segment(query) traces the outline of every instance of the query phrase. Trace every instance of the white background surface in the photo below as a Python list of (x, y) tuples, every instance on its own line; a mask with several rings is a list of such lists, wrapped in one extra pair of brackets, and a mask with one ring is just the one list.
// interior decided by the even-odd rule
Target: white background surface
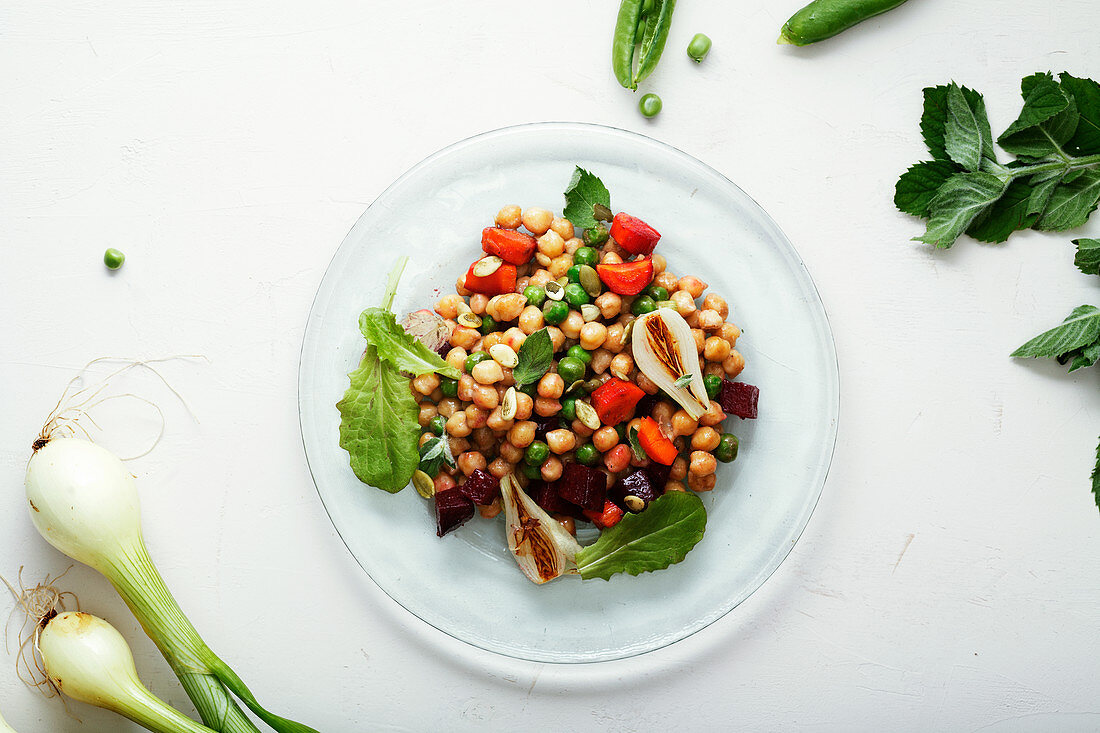
[[(40, 540), (24, 514), (21, 482), (31, 442), (68, 378), (94, 356), (203, 354), (209, 361), (176, 362), (163, 369), (199, 419), (197, 425), (162, 392), (170, 424), (154, 455), (137, 462), (149, 548), (197, 628), (271, 707), (327, 731), (404, 730), (1095, 730), (1100, 729), (1100, 520), (1087, 487), (1100, 421), (1097, 370), (1068, 375), (1053, 362), (1012, 362), (1006, 354), (1083, 303), (1100, 301), (1100, 283), (1072, 268), (1071, 236), (1100, 236), (1100, 219), (1072, 235), (1023, 233), (997, 248), (965, 240), (941, 254), (909, 242), (920, 223), (893, 210), (892, 189), (899, 172), (925, 155), (918, 133), (922, 87), (954, 79), (984, 92), (996, 133), (1019, 112), (1018, 80), (1039, 69), (1100, 77), (1095, 3), (912, 2), (835, 40), (800, 51), (773, 44), (779, 25), (798, 3), (680, 3), (663, 65), (644, 87), (662, 94), (666, 110), (653, 122), (644, 121), (608, 69), (616, 2), (265, 3), (12, 0), (0, 4), (0, 314), (0, 574), (35, 580), (70, 563)], [(342, 236), (373, 197), (410, 165), (448, 143), (495, 127), (537, 120), (587, 120), (644, 132), (697, 156), (743, 186), (784, 228), (815, 277), (834, 327), (842, 375), (841, 427), (834, 466), (817, 511), (791, 557), (759, 592), (712, 627), (666, 650), (623, 662), (565, 667), (521, 663), (478, 651), (437, 632), (401, 610), (366, 578), (335, 535), (312, 486), (300, 444), (296, 404), (297, 353), (313, 292)], [(11, 657), (0, 658), (0, 711), (19, 731), (131, 731), (133, 727), (102, 711), (45, 700), (18, 682)], [(132, 642), (144, 680), (170, 702), (192, 712), (184, 693), (103, 579), (79, 566), (64, 581), (86, 608), (112, 620)], [(698, 68), (682, 52), (697, 30), (712, 36), (715, 50)], [(127, 252), (126, 267), (112, 276), (99, 260), (108, 245)]]

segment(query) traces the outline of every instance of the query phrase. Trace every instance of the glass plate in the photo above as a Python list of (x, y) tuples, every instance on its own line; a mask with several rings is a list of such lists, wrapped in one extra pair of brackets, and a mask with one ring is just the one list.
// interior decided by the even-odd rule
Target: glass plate
[[(531, 661), (588, 663), (645, 653), (682, 639), (720, 618), (756, 590), (790, 552), (817, 502), (831, 460), (839, 410), (837, 361), (827, 317), (807, 270), (781, 230), (746, 193), (710, 167), (676, 149), (637, 134), (589, 124), (545, 123), (500, 129), (459, 142), (432, 155), (399, 178), (362, 215), (338, 249), (322, 281), (307, 324), (299, 374), (300, 419), (308, 462), (320, 495), (339, 534), (372, 580), (400, 605), (439, 630), (483, 649)], [(381, 302), (384, 277), (401, 253), (411, 257), (393, 307), (396, 313), (433, 306), (480, 253), (480, 233), (503, 205), (541, 206), (559, 211), (575, 163), (599, 175), (610, 190), (614, 209), (637, 214), (664, 234), (659, 247), (673, 273), (698, 275), (729, 302), (733, 319), (745, 332), (738, 345), (748, 364), (741, 378), (761, 388), (759, 420), (727, 419), (726, 429), (740, 436), (740, 455), (733, 464), (719, 466), (717, 489), (702, 496), (709, 516), (705, 537), (681, 563), (663, 571), (589, 582), (568, 576), (539, 587), (525, 579), (507, 550), (502, 520), (475, 519), (443, 539), (436, 537), (433, 506), (410, 488), (393, 496), (357, 481), (338, 439), (339, 415), (335, 407), (365, 346), (356, 324), (361, 309)]]

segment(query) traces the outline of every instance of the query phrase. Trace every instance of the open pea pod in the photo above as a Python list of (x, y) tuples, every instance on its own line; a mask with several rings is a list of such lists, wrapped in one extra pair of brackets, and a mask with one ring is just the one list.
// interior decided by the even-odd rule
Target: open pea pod
[(668, 36), (676, 0), (622, 0), (613, 37), (612, 65), (616, 78), (623, 87), (633, 90), (637, 89), (638, 83), (648, 77), (655, 69), (662, 53)]
[(637, 61), (632, 80), (633, 84), (632, 88), (636, 88), (638, 83), (648, 77), (656, 68), (664, 49), (670, 31), (672, 15), (675, 7), (675, 0), (657, 0), (652, 11), (645, 16), (644, 24), (641, 30), (641, 37), (637, 55)]

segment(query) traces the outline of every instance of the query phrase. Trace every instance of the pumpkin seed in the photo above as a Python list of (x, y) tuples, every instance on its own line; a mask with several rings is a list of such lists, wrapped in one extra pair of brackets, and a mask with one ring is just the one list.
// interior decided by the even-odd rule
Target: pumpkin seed
[(482, 325), (482, 318), (472, 312), (467, 312), (459, 315), (456, 322), (465, 327), (476, 329)]
[(579, 278), (580, 283), (588, 295), (594, 298), (598, 296), (602, 291), (602, 283), (595, 269), (589, 265), (584, 265), (580, 267)]
[(517, 353), (507, 344), (499, 343), (490, 347), (489, 352), (490, 356), (499, 364), (503, 367), (509, 368), (513, 368), (517, 366), (519, 361)]
[(509, 387), (504, 396), (501, 406), (501, 417), (505, 420), (512, 420), (516, 417), (518, 401), (516, 391), (514, 387)]
[(464, 313), (472, 313), (472, 309), (465, 300), (461, 300), (456, 307), (457, 314), (460, 315)]
[(497, 256), (490, 255), (482, 258), (475, 263), (472, 269), (473, 274), (478, 277), (485, 277), (494, 273), (502, 266), (503, 260)]
[(633, 512), (639, 512), (645, 508), (646, 504), (644, 500), (637, 496), (633, 495), (628, 495), (624, 497), (624, 503), (627, 509)]
[(599, 308), (592, 304), (583, 304), (580, 309), (584, 322), (592, 322), (600, 318), (601, 312)]
[(545, 292), (548, 298), (552, 300), (559, 301), (563, 299), (565, 290), (563, 284), (553, 280), (546, 283), (544, 287)]
[(590, 393), (601, 387), (605, 383), (598, 377), (593, 377), (584, 383), (585, 389)]
[(606, 206), (597, 203), (593, 205), (593, 217), (596, 221), (611, 222), (614, 218), (613, 212)]
[(636, 319), (632, 319), (628, 321), (624, 328), (623, 337), (623, 343), (626, 344), (628, 343), (632, 333), (634, 323)]
[(675, 302), (670, 300), (662, 300), (655, 303), (657, 309), (664, 308), (670, 308), (674, 310), (676, 309)]
[(577, 380), (567, 388), (565, 392), (566, 394), (571, 393), (579, 387), (585, 384), (585, 380)]
[(417, 469), (414, 473), (412, 479), (413, 486), (419, 495), (426, 499), (434, 498), (435, 492), (434, 482), (429, 474), (422, 470)]
[(593, 430), (598, 430), (601, 425), (598, 415), (593, 407), (587, 402), (576, 400), (575, 405), (577, 418), (587, 427)]

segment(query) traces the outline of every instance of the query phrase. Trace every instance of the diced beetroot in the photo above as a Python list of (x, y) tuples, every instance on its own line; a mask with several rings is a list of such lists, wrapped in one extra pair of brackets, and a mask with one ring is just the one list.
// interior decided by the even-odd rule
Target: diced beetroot
[(664, 487), (668, 482), (672, 467), (671, 465), (664, 465), (654, 461), (649, 461), (643, 469), (659, 494), (664, 493)]
[(556, 416), (541, 416), (534, 413), (530, 418), (536, 425), (536, 429), (535, 436), (536, 440), (544, 440), (547, 433), (560, 427), (560, 419)]
[(718, 400), (724, 412), (745, 419), (757, 419), (759, 389), (755, 386), (743, 382), (739, 382), (723, 379)]
[(528, 485), (527, 493), (545, 512), (552, 514), (561, 514), (578, 518), (583, 518), (580, 507), (572, 504), (559, 496), (554, 485), (539, 481), (533, 481)]
[[(609, 499), (627, 511), (636, 512), (642, 511), (649, 503), (657, 498), (663, 493), (664, 483), (656, 486), (648, 472), (640, 469), (619, 479), (612, 487), (608, 495)], [(637, 507), (634, 501), (628, 503), (625, 498), (629, 496), (636, 497), (642, 501), (642, 507)]]
[(437, 536), (442, 537), (447, 533), (459, 527), (473, 517), (475, 509), (474, 502), (457, 487), (435, 493), (435, 503), (437, 515)]
[(566, 463), (564, 468), (562, 476), (555, 484), (555, 488), (559, 496), (569, 502), (582, 508), (595, 511), (602, 508), (606, 499), (606, 475), (598, 469), (588, 467), (578, 463)]
[(463, 484), (457, 488), (477, 505), (488, 505), (500, 494), (500, 482), (495, 476), (482, 469), (475, 469)]

